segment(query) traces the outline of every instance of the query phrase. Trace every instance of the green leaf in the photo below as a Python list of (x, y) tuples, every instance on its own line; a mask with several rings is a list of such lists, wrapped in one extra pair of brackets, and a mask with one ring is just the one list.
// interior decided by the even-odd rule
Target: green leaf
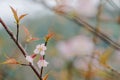
[(17, 12), (14, 8), (10, 6), (11, 9), (13, 14), (17, 24), (18, 22), (19, 24), (19, 20), (18, 17)]

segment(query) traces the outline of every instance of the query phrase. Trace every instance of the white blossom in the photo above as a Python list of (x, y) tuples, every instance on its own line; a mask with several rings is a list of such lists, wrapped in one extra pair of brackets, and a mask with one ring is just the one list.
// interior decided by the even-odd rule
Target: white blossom
[(26, 60), (32, 64), (33, 66), (33, 58), (30, 56), (26, 56)]
[(93, 53), (94, 48), (94, 44), (92, 40), (88, 37), (83, 35), (78, 35), (80, 36), (73, 37), (73, 38), (66, 41), (62, 41), (58, 42), (57, 47), (62, 56), (67, 59), (72, 59), (77, 56), (90, 55)]
[(45, 45), (46, 44), (43, 44), (39, 45), (41, 44), (37, 45), (35, 50), (34, 51), (35, 54), (45, 55), (45, 50), (47, 49)]
[(45, 60), (39, 60), (37, 63), (37, 64), (39, 68), (43, 67), (47, 67), (47, 66), (49, 63)]

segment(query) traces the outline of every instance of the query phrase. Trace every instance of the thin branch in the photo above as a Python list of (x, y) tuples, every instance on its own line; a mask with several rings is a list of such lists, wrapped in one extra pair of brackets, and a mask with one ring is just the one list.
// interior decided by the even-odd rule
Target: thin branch
[[(41, 78), (43, 74), (43, 67), (41, 67), (40, 74)], [(45, 54), (43, 57), (43, 61), (45, 58)]]
[(19, 65), (26, 66), (31, 66), (28, 64), (21, 64)]
[[(74, 22), (75, 23), (79, 25), (80, 28), (82, 24), (82, 28), (83, 27), (87, 29), (92, 33), (94, 34), (102, 40), (116, 49), (120, 50), (120, 44), (117, 43), (108, 37), (107, 35), (100, 31), (98, 33), (96, 30), (93, 26), (89, 24), (85, 21), (78, 17), (76, 17), (73, 19), (69, 18), (66, 16), (65, 15), (67, 14), (59, 14), (59, 15), (64, 17), (69, 20)], [(47, 5), (44, 1), (45, 0), (42, 0), (41, 3), (47, 8), (51, 11), (54, 12), (54, 10)]]
[(17, 31), (16, 38), (18, 42), (19, 34), (19, 24), (17, 22)]
[(82, 27), (86, 28), (87, 29), (91, 32), (97, 36), (105, 42), (108, 43), (108, 44), (116, 49), (120, 50), (120, 44), (119, 44), (116, 42), (112, 40), (106, 35), (102, 32), (101, 31), (97, 32), (96, 33), (96, 29), (94, 28), (89, 24), (81, 19), (76, 17), (73, 21), (77, 23), (79, 25), (84, 25)]
[[(8, 34), (17, 46), (20, 50), (24, 56), (25, 58), (27, 53), (22, 46), (16, 39), (12, 32), (6, 25), (0, 17), (0, 22)], [(31, 62), (29, 66), (32, 68), (32, 69), (39, 79), (40, 80), (42, 80), (42, 78), (34, 67), (35, 66), (31, 65)]]
[(20, 50), (24, 56), (25, 57), (26, 57), (26, 53), (27, 53), (19, 42), (17, 42), (17, 41), (11, 30), (8, 28), (1, 18), (0, 17), (0, 22), (4, 28), (11, 38), (15, 43)]

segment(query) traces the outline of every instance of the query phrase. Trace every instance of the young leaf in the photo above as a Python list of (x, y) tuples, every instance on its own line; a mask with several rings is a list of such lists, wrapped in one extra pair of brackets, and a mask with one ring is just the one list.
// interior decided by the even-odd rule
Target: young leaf
[(11, 58), (10, 58), (5, 61), (0, 64), (18, 64), (20, 63), (15, 60), (17, 59)]
[(48, 78), (48, 74), (46, 74), (43, 78), (43, 80), (47, 80)]
[(52, 32), (48, 33), (45, 37), (46, 41), (48, 41), (52, 36), (53, 38), (54, 33)]
[(40, 38), (33, 37), (30, 35), (28, 36), (26, 36), (26, 42), (30, 43), (29, 42), (40, 40), (38, 39)]
[(39, 38), (33, 37), (30, 33), (28, 29), (24, 26), (23, 27), (26, 37), (26, 42), (29, 42), (39, 40)]
[(15, 19), (17, 24), (19, 24), (20, 20), (26, 16), (28, 14), (22, 14), (19, 18), (17, 12), (14, 8), (10, 6), (11, 9)]
[(33, 41), (39, 40), (39, 38), (34, 37), (30, 40)]
[(114, 50), (110, 47), (107, 49), (106, 49), (104, 53), (100, 56), (99, 60), (102, 65), (106, 67), (110, 67), (107, 65), (107, 62), (109, 58), (113, 51)]
[(24, 31), (26, 35), (26, 36), (30, 35), (30, 33), (28, 29), (24, 26), (22, 26)]
[(14, 8), (10, 6), (11, 9), (13, 14), (17, 24), (18, 22), (19, 24), (19, 20), (18, 17), (17, 12)]
[(19, 17), (19, 21), (27, 15), (29, 14), (23, 14)]

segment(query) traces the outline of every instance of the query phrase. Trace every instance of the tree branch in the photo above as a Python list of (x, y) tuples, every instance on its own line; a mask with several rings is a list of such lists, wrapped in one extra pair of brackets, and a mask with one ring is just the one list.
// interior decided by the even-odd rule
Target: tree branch
[[(8, 34), (17, 46), (20, 50), (24, 56), (25, 58), (27, 53), (22, 46), (16, 39), (12, 32), (6, 25), (0, 17), (0, 22)], [(39, 74), (38, 72), (33, 65), (32, 66), (30, 62), (30, 65), (29, 65), (34, 72), (37, 76), (39, 79), (40, 80), (42, 80), (42, 78)]]
[(116, 49), (120, 50), (120, 44), (119, 44), (112, 40), (106, 35), (102, 32), (101, 31), (97, 32), (96, 33), (96, 29), (94, 28), (89, 24), (81, 19), (76, 17), (74, 20), (78, 25), (84, 25), (82, 27), (86, 28), (87, 29), (91, 32), (97, 36), (105, 42), (108, 43), (108, 44)]

